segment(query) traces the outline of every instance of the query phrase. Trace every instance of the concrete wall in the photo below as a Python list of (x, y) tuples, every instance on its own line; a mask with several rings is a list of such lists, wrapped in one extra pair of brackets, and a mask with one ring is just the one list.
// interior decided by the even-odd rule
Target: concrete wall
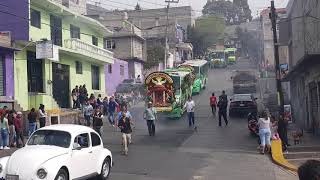
[[(125, 79), (128, 79), (128, 62), (122, 60), (116, 59), (114, 60), (114, 64), (110, 65), (112, 66), (112, 73), (109, 73), (108, 68), (109, 65), (105, 65), (104, 69), (105, 73), (105, 90), (107, 95), (109, 96), (113, 95), (116, 91), (116, 87)], [(124, 68), (124, 73), (122, 76), (120, 73), (120, 68), (121, 64)]]
[(116, 48), (111, 50), (114, 52), (114, 57), (121, 59), (128, 59), (133, 58), (135, 57), (140, 59), (141, 60), (147, 60), (145, 59), (144, 58), (144, 42), (141, 41), (141, 40), (134, 37), (120, 37), (118, 38), (111, 38), (115, 41), (116, 47)]

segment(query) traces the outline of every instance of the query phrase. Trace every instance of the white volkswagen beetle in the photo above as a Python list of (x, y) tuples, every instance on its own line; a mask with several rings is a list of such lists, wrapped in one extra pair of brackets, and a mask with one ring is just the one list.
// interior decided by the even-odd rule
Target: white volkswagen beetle
[(52, 125), (40, 129), (33, 133), (27, 142), (26, 146), (16, 151), (11, 156), (0, 158), (0, 179), (11, 180), (58, 180), (81, 179), (87, 179), (91, 177), (97, 177), (103, 180), (108, 178), (112, 165), (112, 156), (111, 152), (103, 147), (103, 143), (100, 136), (95, 131), (88, 127), (77, 125)]

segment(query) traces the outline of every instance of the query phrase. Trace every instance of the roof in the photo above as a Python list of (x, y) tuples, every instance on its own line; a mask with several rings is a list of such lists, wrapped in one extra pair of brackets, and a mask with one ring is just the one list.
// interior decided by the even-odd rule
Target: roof
[(189, 60), (182, 64), (184, 64), (194, 66), (201, 66), (206, 64), (208, 62), (205, 60), (195, 59), (197, 60)]
[(56, 130), (69, 132), (71, 134), (78, 134), (84, 132), (93, 132), (93, 129), (86, 126), (70, 124), (59, 124), (55, 125), (47, 126), (40, 129), (43, 130)]
[(192, 72), (180, 71), (176, 69), (169, 69), (164, 71), (171, 76), (178, 76), (183, 77), (191, 73)]

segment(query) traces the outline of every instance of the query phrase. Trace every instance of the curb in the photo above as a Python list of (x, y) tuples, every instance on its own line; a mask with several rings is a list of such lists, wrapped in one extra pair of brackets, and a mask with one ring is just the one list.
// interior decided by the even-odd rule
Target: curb
[(275, 164), (277, 164), (282, 167), (292, 171), (297, 172), (298, 169), (299, 168), (294, 165), (290, 163), (284, 158), (282, 150), (282, 144), (281, 140), (273, 140), (271, 145), (272, 153), (272, 159)]

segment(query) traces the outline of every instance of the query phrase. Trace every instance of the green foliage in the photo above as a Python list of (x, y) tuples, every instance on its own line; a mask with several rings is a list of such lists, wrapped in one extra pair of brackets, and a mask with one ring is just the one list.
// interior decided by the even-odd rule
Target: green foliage
[(194, 50), (194, 55), (197, 56), (203, 56), (207, 50), (207, 48), (217, 43), (219, 39), (223, 39), (225, 27), (224, 19), (218, 16), (207, 16), (205, 17), (201, 17), (196, 20), (196, 24), (195, 27), (189, 27), (188, 34), (189, 39), (192, 44), (193, 44)]
[(147, 61), (144, 65), (145, 70), (146, 69), (149, 69), (153, 67), (158, 66), (159, 63), (164, 62), (165, 54), (164, 56), (165, 51), (165, 47), (160, 44), (156, 44), (149, 47), (148, 46), (147, 53)]

